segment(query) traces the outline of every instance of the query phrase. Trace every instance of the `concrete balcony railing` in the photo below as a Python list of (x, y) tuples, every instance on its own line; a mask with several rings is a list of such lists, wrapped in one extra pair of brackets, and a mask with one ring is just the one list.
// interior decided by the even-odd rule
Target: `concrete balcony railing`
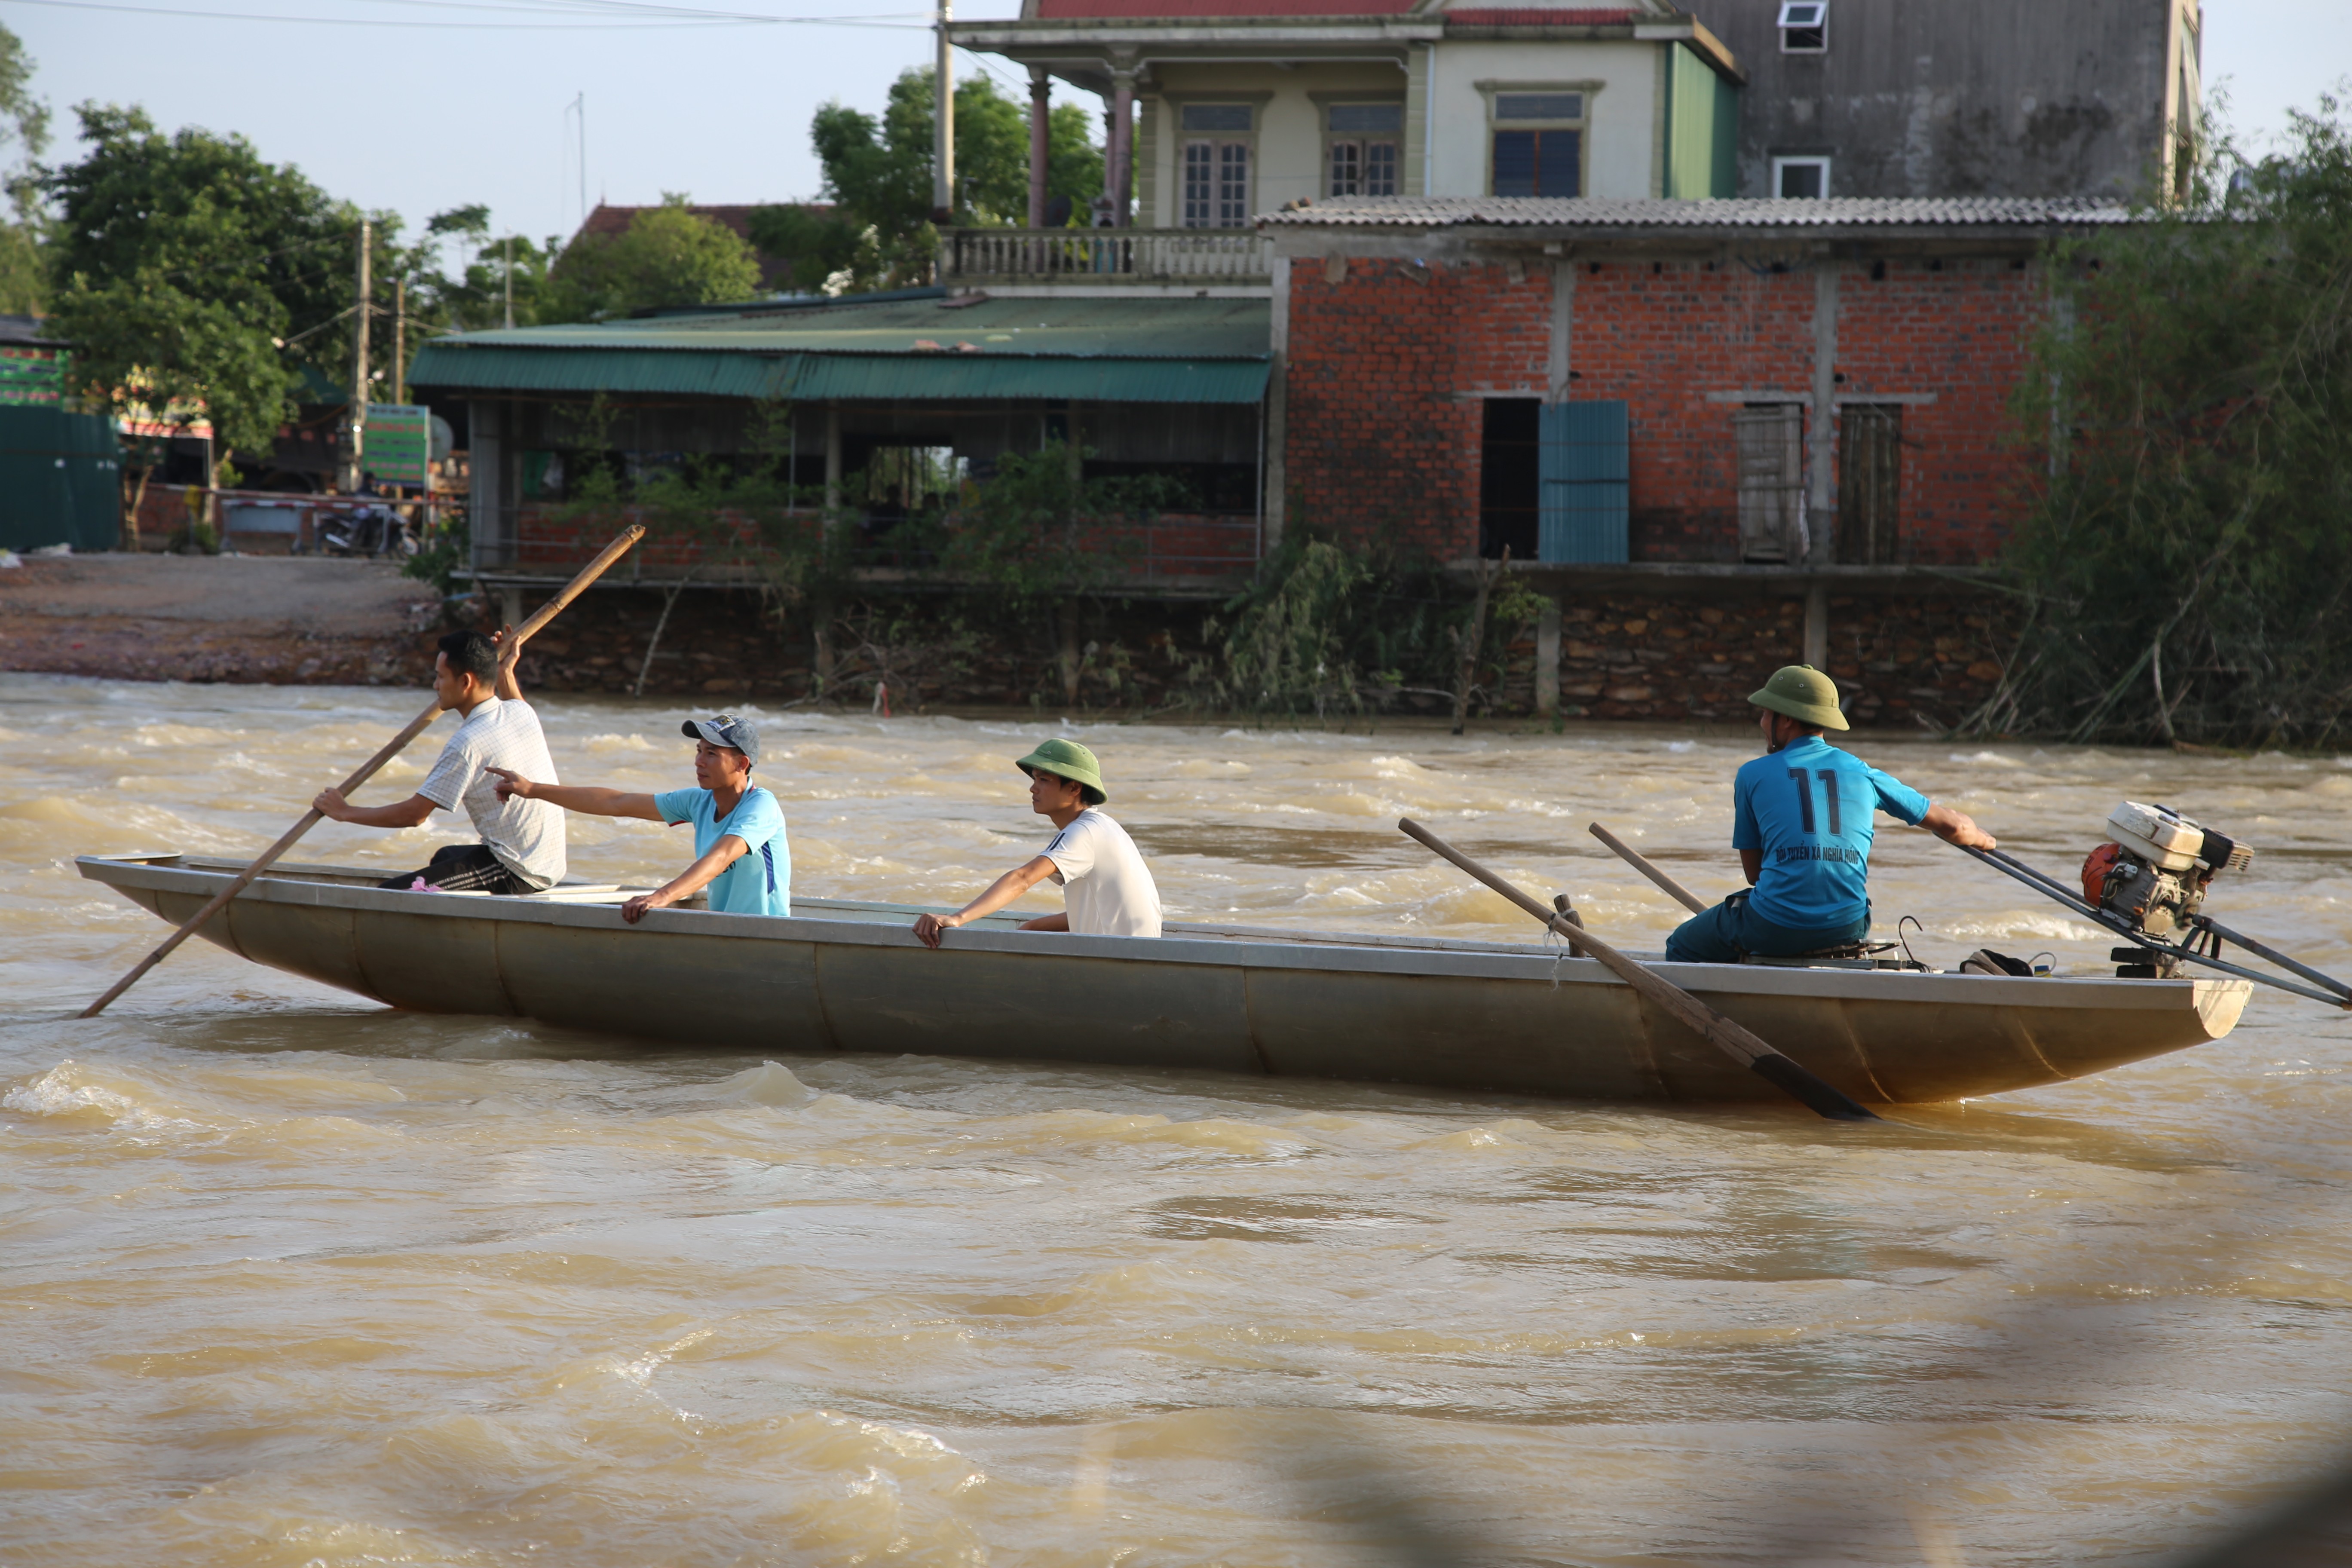
[(1265, 286), (1270, 283), (1272, 247), (1268, 238), (1252, 232), (1185, 229), (1029, 229), (1025, 228), (950, 228), (941, 236), (940, 275), (941, 283), (982, 285), (1033, 282)]

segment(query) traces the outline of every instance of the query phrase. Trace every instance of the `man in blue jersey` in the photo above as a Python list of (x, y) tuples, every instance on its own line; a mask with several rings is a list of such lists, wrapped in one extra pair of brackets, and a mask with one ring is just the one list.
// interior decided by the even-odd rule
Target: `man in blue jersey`
[(1821, 739), (1824, 730), (1848, 730), (1832, 679), (1807, 665), (1780, 668), (1748, 700), (1758, 707), (1768, 753), (1743, 765), (1736, 775), (1734, 841), (1751, 888), (1681, 924), (1667, 940), (1666, 957), (1675, 962), (1738, 963), (1741, 955), (1795, 957), (1864, 942), (1871, 930), (1866, 867), (1878, 810), (1928, 830), (1957, 845), (1990, 850), (1997, 843), (1963, 813), (1934, 804), (1916, 791)]
[(654, 794), (630, 793), (597, 786), (567, 786), (537, 783), (509, 770), (493, 767), (499, 797), (538, 800), (583, 814), (637, 818), (694, 826), (696, 859), (687, 869), (654, 891), (630, 899), (620, 909), (624, 921), (635, 925), (648, 910), (675, 905), (708, 886), (708, 908), (715, 912), (790, 916), (790, 860), (785, 821), (773, 794), (752, 784), (750, 776), (760, 757), (760, 738), (749, 721), (723, 714), (708, 721), (687, 721), (681, 734), (698, 742), (695, 761), (697, 787)]

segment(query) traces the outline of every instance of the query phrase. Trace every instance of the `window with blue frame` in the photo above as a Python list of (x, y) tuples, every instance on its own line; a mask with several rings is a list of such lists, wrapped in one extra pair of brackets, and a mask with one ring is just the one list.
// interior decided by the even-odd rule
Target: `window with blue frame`
[(1583, 91), (1529, 90), (1494, 93), (1489, 193), (1500, 196), (1576, 197), (1582, 193), (1582, 152), (1588, 98)]

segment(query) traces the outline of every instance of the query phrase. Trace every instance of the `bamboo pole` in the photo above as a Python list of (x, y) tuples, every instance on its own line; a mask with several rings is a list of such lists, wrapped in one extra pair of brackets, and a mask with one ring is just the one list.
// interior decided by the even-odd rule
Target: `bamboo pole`
[[(94, 1018), (226, 907), (323, 817), (313, 807), (240, 874), (78, 1016)], [(576, 598), (644, 535), (644, 527), (633, 524), (614, 540), (562, 591), (517, 628), (501, 658), (518, 658), (521, 646)], [(364, 784), (425, 731), (442, 711), (437, 698), (339, 787), (346, 796)]]
[(1455, 848), (1410, 818), (1399, 820), (1398, 828), (1565, 937), (1576, 949), (1601, 963), (1635, 992), (1745, 1067), (1825, 1118), (1843, 1121), (1880, 1120), (1874, 1114), (1733, 1020), (1537, 900), (1533, 897)]
[(1685, 888), (1600, 824), (1589, 824), (1591, 832), (1644, 877), (1694, 914), (1704, 914), (1709, 907)]

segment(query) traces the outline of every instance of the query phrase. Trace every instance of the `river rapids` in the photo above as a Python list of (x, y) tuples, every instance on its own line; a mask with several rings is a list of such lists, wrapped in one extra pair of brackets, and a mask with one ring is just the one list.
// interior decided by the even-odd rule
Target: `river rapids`
[[(2229, 1039), (2085, 1081), (1845, 1128), (1782, 1110), (1641, 1109), (1071, 1066), (667, 1048), (508, 1019), (404, 1016), (192, 942), (97, 1021), (71, 1016), (165, 933), (155, 919), (72, 871), (80, 852), (254, 853), (421, 705), (423, 692), (0, 679), (0, 1559), (30, 1565), (446, 1565), (1637, 1563), (2155, 1564), (2220, 1536), (2352, 1448), (2352, 1020), (2281, 994), (2259, 994)], [(1543, 942), (1531, 923), (1394, 831), (1409, 813), (1632, 948), (1655, 950), (1679, 913), (1586, 834), (1599, 819), (1711, 897), (1736, 886), (1727, 785), (1755, 739), (1733, 731), (1123, 726), (813, 714), (765, 714), (765, 781), (788, 813), (797, 892), (955, 905), (1045, 842), (1010, 761), (1050, 732), (1094, 746), (1173, 917)], [(2352, 758), (2229, 758), (1864, 736), (1852, 748), (2065, 875), (2121, 798), (2164, 801), (2257, 847), (2253, 868), (2215, 884), (2214, 913), (2338, 973), (2352, 969)], [(1883, 819), (1872, 880), (1882, 929), (1910, 913), (1918, 956), (1948, 967), (1978, 945), (2095, 971), (2112, 941), (1930, 838)], [(692, 782), (675, 705), (556, 696), (539, 704), (566, 781), (656, 790)], [(646, 883), (691, 858), (683, 833), (572, 817), (573, 875)], [(404, 869), (465, 835), (445, 816), (398, 835), (324, 824), (295, 858)], [(397, 799), (423, 777), (447, 719), (359, 798)]]

